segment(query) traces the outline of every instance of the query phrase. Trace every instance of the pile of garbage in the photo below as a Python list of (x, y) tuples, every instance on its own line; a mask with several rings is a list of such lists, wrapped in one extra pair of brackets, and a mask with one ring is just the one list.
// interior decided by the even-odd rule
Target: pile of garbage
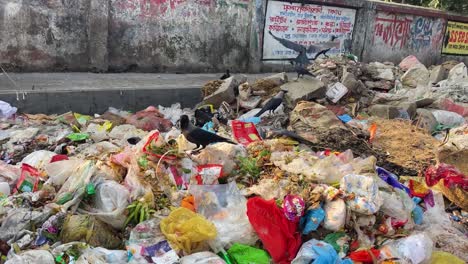
[(465, 64), (444, 63), (429, 70), (413, 57), (405, 58), (398, 67), (388, 63), (360, 63), (343, 56), (316, 61), (309, 69), (314, 76), (288, 81), (288, 74), (280, 73), (249, 83), (240, 75), (209, 83), (202, 91), (204, 99), (195, 109), (182, 109), (180, 105), (150, 107), (135, 113), (111, 108), (103, 114), (89, 115), (71, 112), (59, 115), (21, 114), (8, 103), (0, 101), (0, 263), (226, 263), (230, 264), (265, 263), (468, 263), (468, 149), (467, 100), (468, 74)]

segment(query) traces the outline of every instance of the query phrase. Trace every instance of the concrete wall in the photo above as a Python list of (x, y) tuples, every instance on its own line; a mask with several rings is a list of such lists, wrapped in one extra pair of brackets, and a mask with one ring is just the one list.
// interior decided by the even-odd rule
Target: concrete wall
[[(290, 65), (286, 62), (262, 61), (262, 50), (264, 42), (264, 29), (267, 0), (0, 0), (0, 64), (9, 71), (85, 71), (110, 72), (131, 71), (158, 72), (218, 72), (228, 68), (235, 72), (254, 72), (286, 69)], [(440, 53), (447, 20), (468, 21), (468, 18), (435, 10), (374, 1), (354, 0), (310, 0), (301, 2), (323, 5), (328, 5), (356, 9), (356, 18), (353, 31), (352, 52), (364, 61), (387, 60), (397, 63), (405, 56), (413, 54), (426, 64), (435, 64), (450, 59), (468, 62), (468, 56), (445, 56)], [(403, 30), (398, 33), (395, 28)]]
[(227, 67), (234, 71), (244, 71), (248, 66), (250, 22), (249, 0), (111, 0), (109, 27), (109, 69), (115, 71), (137, 69), (150, 72), (209, 72), (224, 71)]

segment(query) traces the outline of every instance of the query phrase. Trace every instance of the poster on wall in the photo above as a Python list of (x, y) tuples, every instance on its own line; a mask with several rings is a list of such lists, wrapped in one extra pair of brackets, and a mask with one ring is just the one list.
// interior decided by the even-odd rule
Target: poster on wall
[(468, 55), (468, 23), (464, 23), (452, 21), (448, 21), (446, 31), (442, 48), (442, 53), (446, 54), (461, 55)]
[(356, 11), (353, 9), (322, 5), (304, 4), (279, 1), (268, 1), (266, 15), (263, 44), (263, 49), (262, 60), (287, 60), (297, 58), (300, 50), (298, 45), (302, 46), (308, 58), (313, 58), (318, 51), (329, 49), (325, 55), (335, 55), (344, 52), (350, 52)]

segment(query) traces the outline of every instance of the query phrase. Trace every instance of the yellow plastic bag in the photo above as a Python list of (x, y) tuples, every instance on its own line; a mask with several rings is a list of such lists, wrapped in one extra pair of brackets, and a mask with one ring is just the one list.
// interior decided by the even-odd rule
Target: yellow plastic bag
[(187, 255), (201, 246), (201, 242), (216, 238), (217, 232), (214, 224), (210, 222), (200, 215), (195, 213), (188, 209), (181, 207), (171, 212), (169, 216), (161, 221), (160, 226), (161, 230), (173, 247), (177, 249), (182, 249)]
[(459, 258), (449, 253), (441, 251), (434, 251), (432, 254), (430, 262), (432, 264), (464, 264), (465, 262)]

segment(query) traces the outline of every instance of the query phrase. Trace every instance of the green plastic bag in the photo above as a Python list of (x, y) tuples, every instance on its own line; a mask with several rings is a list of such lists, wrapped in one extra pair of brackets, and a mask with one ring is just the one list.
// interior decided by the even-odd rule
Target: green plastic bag
[(267, 264), (271, 263), (270, 257), (266, 251), (249, 246), (237, 243), (234, 243), (228, 251), (228, 253), (232, 260), (237, 264), (248, 264), (252, 263), (259, 264)]
[(340, 257), (345, 257), (349, 250), (349, 246), (350, 238), (346, 233), (342, 232), (336, 232), (334, 233), (328, 234), (324, 239), (324, 241), (328, 243), (338, 252)]
[(85, 140), (89, 138), (89, 134), (85, 133), (72, 133), (67, 136), (67, 138), (73, 141), (80, 141)]

